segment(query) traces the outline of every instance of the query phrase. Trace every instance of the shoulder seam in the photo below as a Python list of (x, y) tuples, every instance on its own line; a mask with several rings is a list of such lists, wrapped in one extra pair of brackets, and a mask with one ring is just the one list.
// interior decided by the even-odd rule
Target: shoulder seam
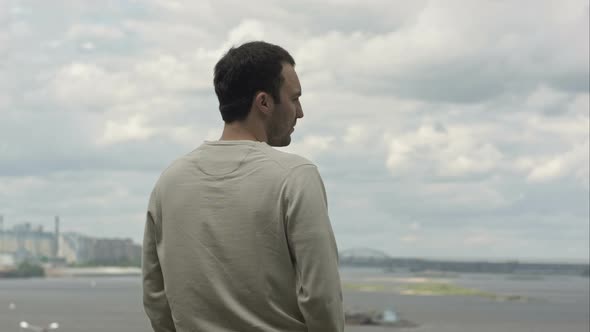
[[(308, 165), (312, 166), (317, 167), (314, 163), (310, 161), (305, 159), (304, 157), (298, 155), (294, 155), (305, 160), (305, 162), (292, 167), (285, 167), (285, 165), (281, 163), (271, 156), (265, 149), (270, 148), (272, 147), (264, 147), (266, 148), (258, 149), (267, 156), (271, 161), (285, 169), (289, 171), (286, 173), (290, 173), (294, 168), (297, 168), (301, 166)], [(281, 151), (276, 151), (282, 153), (284, 153)]]

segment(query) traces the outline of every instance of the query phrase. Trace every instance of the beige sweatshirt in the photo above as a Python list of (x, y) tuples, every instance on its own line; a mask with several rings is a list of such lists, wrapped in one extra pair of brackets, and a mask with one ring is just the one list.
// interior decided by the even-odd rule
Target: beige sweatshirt
[(176, 161), (162, 174), (151, 195), (146, 221), (143, 252), (143, 275), (144, 307), (155, 331), (204, 332), (343, 332), (344, 319), (341, 286), (338, 269), (338, 253), (328, 214), (325, 189), (317, 168), (309, 161), (299, 156), (279, 151), (262, 142), (246, 141), (207, 141), (197, 149)]

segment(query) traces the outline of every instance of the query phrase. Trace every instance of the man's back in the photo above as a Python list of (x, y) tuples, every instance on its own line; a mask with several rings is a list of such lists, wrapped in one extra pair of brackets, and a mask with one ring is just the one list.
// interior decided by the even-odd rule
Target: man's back
[(338, 271), (337, 250), (327, 212), (325, 192), (317, 168), (304, 158), (274, 150), (265, 143), (241, 140), (208, 142), (174, 163), (163, 173), (154, 190), (150, 200), (144, 245), (144, 300), (146, 311), (156, 331), (201, 331), (240, 332), (257, 331), (330, 332), (343, 330), (342, 299)]

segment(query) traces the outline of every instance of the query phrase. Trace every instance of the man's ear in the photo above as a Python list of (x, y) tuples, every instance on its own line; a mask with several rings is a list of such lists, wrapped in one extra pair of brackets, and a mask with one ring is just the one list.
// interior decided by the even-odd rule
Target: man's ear
[(260, 91), (256, 93), (254, 101), (254, 105), (256, 109), (264, 115), (267, 116), (271, 116), (274, 109), (274, 101), (271, 95), (266, 92)]

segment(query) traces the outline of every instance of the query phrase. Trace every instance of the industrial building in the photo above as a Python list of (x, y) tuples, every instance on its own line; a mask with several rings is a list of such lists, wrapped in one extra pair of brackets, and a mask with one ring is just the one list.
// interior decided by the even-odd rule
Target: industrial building
[(0, 268), (2, 265), (17, 264), (26, 259), (31, 259), (56, 265), (63, 264), (98, 265), (116, 265), (137, 264), (141, 258), (141, 246), (133, 243), (131, 239), (112, 239), (96, 238), (71, 232), (61, 233), (59, 216), (55, 216), (55, 228), (51, 231), (45, 231), (42, 226), (33, 227), (29, 222), (15, 225), (9, 229), (4, 229), (4, 218), (0, 214), (0, 259)]

